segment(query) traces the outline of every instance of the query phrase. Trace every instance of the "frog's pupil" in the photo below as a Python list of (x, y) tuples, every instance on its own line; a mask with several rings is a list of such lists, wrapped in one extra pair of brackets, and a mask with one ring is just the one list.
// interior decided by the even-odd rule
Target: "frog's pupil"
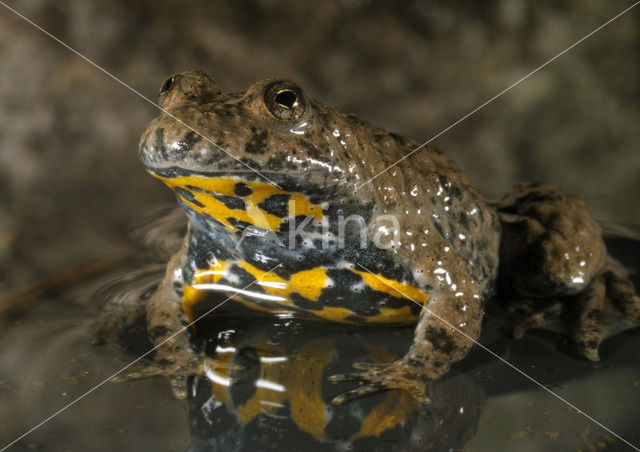
[(297, 96), (293, 91), (286, 89), (287, 90), (282, 90), (277, 93), (275, 97), (276, 102), (281, 106), (285, 108), (290, 109), (296, 106), (297, 102)]

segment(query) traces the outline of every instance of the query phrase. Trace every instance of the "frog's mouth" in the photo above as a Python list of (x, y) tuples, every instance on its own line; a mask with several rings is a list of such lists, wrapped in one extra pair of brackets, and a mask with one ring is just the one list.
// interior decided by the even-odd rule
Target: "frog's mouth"
[[(188, 214), (195, 212), (210, 218), (221, 224), (231, 232), (242, 230), (250, 225), (276, 232), (285, 219), (301, 216), (310, 216), (319, 221), (324, 220), (323, 207), (327, 204), (318, 200), (313, 193), (284, 189), (268, 182), (252, 180), (256, 173), (241, 170), (235, 171), (189, 172), (173, 168), (168, 170), (149, 169), (150, 174), (159, 179), (173, 190)], [(290, 177), (292, 172), (274, 171), (269, 174), (284, 174)]]

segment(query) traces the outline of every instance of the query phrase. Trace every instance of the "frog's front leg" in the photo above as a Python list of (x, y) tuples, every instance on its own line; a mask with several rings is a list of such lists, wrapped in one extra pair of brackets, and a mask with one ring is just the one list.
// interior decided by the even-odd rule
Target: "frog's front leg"
[(511, 301), (511, 309), (520, 312), (520, 319), (514, 330), (514, 336), (519, 339), (529, 328), (545, 328), (563, 331), (573, 338), (581, 354), (593, 361), (598, 361), (598, 345), (609, 335), (623, 329), (640, 325), (640, 300), (623, 267), (607, 254), (600, 227), (590, 216), (583, 201), (578, 198), (564, 194), (548, 183), (529, 183), (516, 186), (498, 205), (503, 227), (503, 237), (500, 252), (502, 286)]
[[(480, 334), (483, 311), (483, 304), (478, 284), (467, 272), (464, 262), (458, 256), (452, 255), (446, 262), (444, 258), (438, 259), (444, 265), (431, 270), (429, 275), (426, 269), (417, 269), (424, 288), (431, 288), (431, 297), (421, 312), (411, 347), (404, 357), (384, 367), (371, 366), (363, 372), (330, 376), (331, 381), (357, 381), (364, 382), (362, 386), (333, 398), (332, 403), (341, 404), (351, 399), (382, 390), (393, 389), (402, 389), (407, 391), (419, 402), (428, 404), (427, 383), (442, 376), (448, 372), (451, 364), (463, 358)], [(444, 268), (457, 269), (449, 271)], [(363, 367), (357, 364), (353, 367)]]
[(165, 375), (169, 380), (174, 394), (177, 398), (184, 399), (187, 393), (187, 380), (189, 376), (197, 373), (200, 364), (200, 360), (190, 344), (188, 328), (184, 321), (181, 305), (180, 292), (182, 283), (180, 270), (184, 257), (182, 251), (173, 256), (168, 265), (165, 276), (147, 304), (147, 326), (149, 339), (152, 343), (155, 354), (153, 364), (141, 364), (125, 374), (114, 379), (116, 381), (144, 378), (155, 375)]

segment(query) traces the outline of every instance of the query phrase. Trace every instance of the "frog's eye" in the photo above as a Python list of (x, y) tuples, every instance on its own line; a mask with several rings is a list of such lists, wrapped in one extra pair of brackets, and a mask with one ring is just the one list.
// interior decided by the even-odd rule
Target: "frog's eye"
[(165, 81), (162, 85), (159, 92), (159, 96), (165, 93), (170, 90), (174, 83), (176, 77), (175, 76), (171, 76), (166, 80)]
[(264, 101), (270, 113), (278, 119), (289, 121), (298, 121), (303, 115), (307, 108), (307, 101), (305, 95), (299, 87), (290, 82), (282, 81), (270, 85), (265, 91)]

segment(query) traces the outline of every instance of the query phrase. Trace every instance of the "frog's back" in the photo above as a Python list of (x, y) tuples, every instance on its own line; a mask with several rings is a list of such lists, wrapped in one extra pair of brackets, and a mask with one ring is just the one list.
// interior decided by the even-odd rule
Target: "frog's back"
[(470, 185), (465, 174), (437, 148), (420, 146), (414, 141), (373, 126), (355, 117), (351, 117), (360, 125), (360, 133), (369, 136), (360, 143), (370, 143), (362, 152), (368, 163), (360, 190), (369, 192), (380, 214), (390, 214), (397, 217), (401, 226), (400, 249), (399, 256), (409, 268), (417, 268), (429, 253), (424, 253), (424, 248), (433, 249), (445, 244), (462, 257), (469, 272), (478, 282), (487, 296), (493, 293), (497, 276), (501, 228), (499, 218), (494, 209), (487, 205), (479, 191)]

